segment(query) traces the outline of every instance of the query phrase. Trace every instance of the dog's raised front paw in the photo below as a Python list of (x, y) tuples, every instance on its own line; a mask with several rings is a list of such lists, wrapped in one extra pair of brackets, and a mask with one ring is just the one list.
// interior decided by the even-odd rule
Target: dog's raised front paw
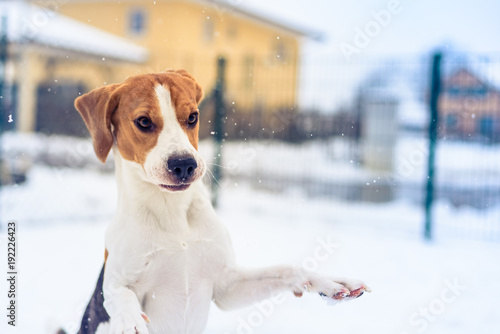
[(340, 284), (347, 288), (349, 292), (348, 296), (343, 297), (339, 296), (336, 299), (334, 296), (334, 299), (341, 300), (346, 297), (352, 299), (357, 298), (364, 294), (364, 292), (371, 292), (371, 289), (365, 284), (361, 281), (352, 279), (344, 278), (336, 278), (335, 281)]
[[(322, 297), (332, 300), (339, 301), (352, 299), (360, 297), (365, 292), (371, 292), (371, 289), (367, 285), (360, 281), (356, 280), (340, 278), (329, 278), (313, 275), (309, 280), (304, 283), (304, 290), (308, 291), (317, 292)], [(299, 297), (303, 295), (301, 291), (294, 291), (295, 296)]]
[(110, 322), (110, 334), (149, 334), (146, 324), (149, 320), (146, 314), (142, 312), (138, 313), (134, 312), (129, 314), (119, 314), (111, 317)]

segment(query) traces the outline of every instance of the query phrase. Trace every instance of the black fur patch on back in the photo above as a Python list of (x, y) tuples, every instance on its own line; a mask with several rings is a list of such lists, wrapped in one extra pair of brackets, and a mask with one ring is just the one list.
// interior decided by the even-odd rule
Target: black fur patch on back
[(100, 324), (104, 322), (108, 322), (110, 318), (103, 306), (104, 299), (103, 294), (103, 287), (104, 265), (103, 265), (93, 294), (88, 304), (82, 319), (80, 330), (79, 329), (78, 334), (94, 334)]

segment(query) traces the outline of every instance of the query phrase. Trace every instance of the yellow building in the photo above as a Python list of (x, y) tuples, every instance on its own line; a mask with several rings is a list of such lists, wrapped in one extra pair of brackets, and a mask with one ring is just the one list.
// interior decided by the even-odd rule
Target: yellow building
[[(227, 101), (241, 114), (253, 113), (257, 109), (259, 114), (269, 115), (273, 110), (293, 107), (296, 103), (300, 47), (301, 39), (308, 36), (312, 37), (313, 33), (272, 20), (244, 9), (240, 6), (230, 5), (228, 1), (174, 0), (140, 1), (136, 0), (115, 1), (67, 0), (59, 3), (57, 10), (62, 14), (118, 36), (125, 38), (149, 51), (149, 57), (144, 63), (125, 66), (114, 72), (113, 78), (123, 79), (133, 74), (162, 71), (168, 68), (184, 68), (194, 75), (208, 94), (215, 84), (217, 58), (221, 56), (227, 59), (226, 77)], [(44, 1), (37, 1), (40, 6), (48, 3)]]
[(123, 71), (123, 77), (139, 73), (164, 70), (168, 68), (184, 68), (193, 73), (206, 91), (214, 85), (216, 70), (216, 58), (221, 55), (227, 59), (227, 83), (229, 99), (236, 101), (242, 107), (253, 107), (255, 103), (266, 107), (289, 106), (295, 103), (296, 95), (300, 42), (300, 38), (309, 34), (305, 31), (285, 25), (250, 12), (226, 1), (176, 0), (138, 1), (137, 0), (114, 1), (69, 0), (62, 2), (59, 8), (60, 12), (67, 16), (92, 25), (100, 29), (131, 40), (149, 51), (150, 57), (143, 65), (126, 67)]
[(49, 8), (36, 6), (22, 1), (0, 1), (0, 68), (2, 89), (0, 130), (37, 131), (47, 133), (59, 133), (71, 135), (86, 135), (87, 132), (80, 117), (74, 109), (73, 100), (80, 94), (90, 89), (104, 84), (121, 80), (120, 69), (127, 64), (144, 62), (148, 56), (147, 50), (132, 43), (127, 39), (111, 34), (56, 13)]
[[(303, 37), (315, 37), (314, 33), (267, 18), (225, 1), (193, 0), (162, 0), (150, 1), (128, 0), (117, 1), (71, 0), (35, 0), (31, 1), (0, 1), (3, 7), (15, 7), (17, 12), (7, 11), (6, 16), (10, 23), (18, 26), (9, 42), (9, 55), (6, 67), (11, 73), (6, 80), (15, 89), (16, 129), (24, 131), (62, 132), (51, 127), (60, 114), (68, 119), (68, 124), (79, 123), (77, 130), (70, 126), (63, 129), (62, 133), (85, 133), (69, 102), (79, 94), (111, 82), (119, 82), (134, 74), (162, 71), (169, 68), (183, 68), (194, 74), (208, 95), (215, 85), (217, 57), (226, 57), (226, 99), (233, 111), (243, 116), (245, 122), (260, 125), (270, 121), (268, 115), (279, 109), (291, 109), (296, 103), (299, 67), (300, 44)], [(20, 38), (15, 39), (16, 30), (21, 31)]]

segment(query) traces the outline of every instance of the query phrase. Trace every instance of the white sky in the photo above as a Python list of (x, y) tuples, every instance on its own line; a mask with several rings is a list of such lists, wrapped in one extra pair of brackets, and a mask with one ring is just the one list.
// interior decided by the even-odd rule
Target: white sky
[[(352, 65), (363, 63), (377, 65), (379, 60), (393, 56), (411, 57), (428, 54), (437, 47), (450, 48), (455, 51), (494, 54), (500, 56), (500, 0), (328, 0), (226, 0), (231, 4), (243, 7), (281, 21), (323, 32), (326, 38), (324, 42), (305, 41), (303, 52), (303, 60), (300, 87), (299, 104), (321, 110), (330, 111), (342, 104), (352, 102), (352, 97), (359, 82), (366, 77), (367, 69)], [(399, 3), (399, 11), (391, 16), (386, 25), (372, 38), (367, 46), (359, 49), (359, 53), (351, 54), (349, 60), (342, 52), (340, 46), (348, 44), (356, 47), (355, 39), (356, 29), (366, 30), (367, 25), (377, 22), (371, 13), (389, 9), (391, 2)]]
[[(437, 45), (448, 43), (464, 51), (481, 52), (500, 52), (500, 0), (394, 0), (400, 3), (400, 11), (392, 16), (390, 21), (363, 51), (362, 54), (373, 53), (419, 53), (424, 52)], [(328, 36), (324, 43), (307, 43), (306, 51), (335, 51), (341, 54), (339, 45), (343, 42), (352, 44), (357, 26), (363, 31), (367, 23), (374, 20), (370, 13), (387, 8), (391, 0), (268, 0), (227, 0), (231, 3), (252, 9), (259, 12), (294, 23), (322, 31)]]

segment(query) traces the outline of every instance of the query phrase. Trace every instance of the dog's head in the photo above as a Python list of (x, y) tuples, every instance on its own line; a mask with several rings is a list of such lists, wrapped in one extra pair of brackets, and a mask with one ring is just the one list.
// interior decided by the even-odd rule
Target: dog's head
[(114, 143), (115, 143), (121, 157), (141, 171), (143, 179), (147, 182), (157, 185), (162, 190), (172, 192), (186, 190), (189, 185), (203, 176), (206, 167), (204, 162), (197, 152), (198, 146), (199, 115), (198, 104), (202, 97), (202, 90), (191, 75), (183, 70), (169, 70), (163, 73), (132, 76), (122, 83), (101, 87), (79, 97), (75, 101), (75, 107), (80, 113), (91, 135), (96, 155), (104, 163)]

